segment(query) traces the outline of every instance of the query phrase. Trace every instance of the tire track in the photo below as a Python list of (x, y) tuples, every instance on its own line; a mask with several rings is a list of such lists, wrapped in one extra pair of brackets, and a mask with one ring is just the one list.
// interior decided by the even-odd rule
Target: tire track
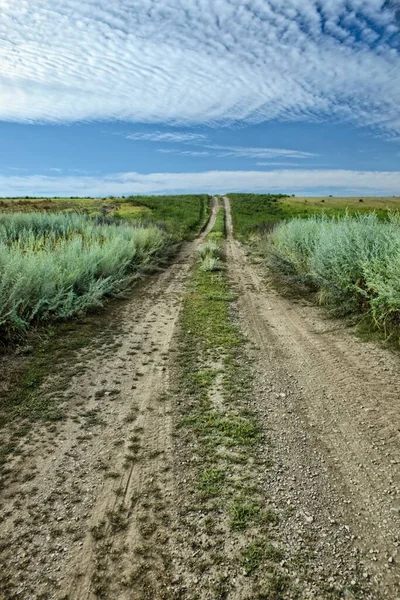
[[(195, 241), (185, 244), (173, 264), (160, 274), (149, 279), (125, 305), (119, 316), (119, 332), (114, 337), (112, 346), (93, 344), (77, 362), (76, 371), (64, 393), (68, 406), (68, 418), (60, 424), (57, 434), (51, 433), (44, 427), (38, 427), (36, 435), (25, 449), (31, 456), (24, 464), (19, 464), (20, 480), (34, 468), (37, 474), (32, 480), (26, 477), (27, 484), (16, 483), (9, 488), (1, 506), (3, 542), (0, 546), (5, 598), (37, 599), (41, 598), (85, 600), (96, 598), (153, 598), (165, 581), (167, 565), (162, 546), (168, 522), (168, 505), (174, 482), (169, 470), (173, 461), (171, 439), (171, 405), (168, 393), (169, 383), (168, 356), (181, 305), (183, 291), (199, 245), (214, 225), (219, 202), (214, 197), (211, 216), (205, 230)], [(12, 510), (8, 510), (6, 498), (14, 498)], [(115, 327), (109, 322), (110, 336)]]
[[(265, 273), (250, 262), (240, 244), (234, 240), (229, 199), (224, 198), (228, 231), (227, 252), (231, 278), (238, 291), (241, 320), (248, 337), (257, 346), (254, 355), (265, 425), (270, 429), (277, 462), (288, 480), (286, 486), (278, 472), (272, 473), (270, 484), (276, 487), (277, 476), (286, 501), (293, 501), (299, 516), (314, 511), (307, 531), (313, 531), (312, 521), (316, 521), (313, 545), (320, 548), (321, 556), (328, 549), (334, 519), (344, 526), (349, 538), (337, 551), (343, 553), (342, 571), (353, 560), (352, 553), (359, 553), (361, 576), (387, 598), (398, 598), (400, 593), (400, 573), (397, 556), (400, 539), (400, 433), (399, 404), (400, 400), (399, 361), (397, 357), (371, 344), (362, 343), (342, 326), (323, 319), (317, 308), (289, 301), (279, 296), (265, 281)], [(320, 494), (320, 499), (313, 498), (308, 486)], [(328, 553), (325, 560), (336, 561)]]

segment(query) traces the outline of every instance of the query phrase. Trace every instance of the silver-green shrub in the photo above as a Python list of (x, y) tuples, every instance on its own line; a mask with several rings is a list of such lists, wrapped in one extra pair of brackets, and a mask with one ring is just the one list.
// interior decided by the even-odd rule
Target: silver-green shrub
[(132, 227), (128, 225), (102, 225), (82, 215), (70, 214), (17, 213), (0, 215), (0, 331), (4, 336), (27, 327), (34, 319), (65, 318), (82, 312), (91, 306), (100, 305), (104, 297), (120, 291), (130, 280), (150, 265), (165, 246), (167, 241), (166, 235), (157, 227)]
[(312, 217), (304, 220), (296, 219), (280, 224), (271, 235), (272, 251), (284, 261), (292, 266), (295, 272), (306, 277), (317, 285), (325, 302), (332, 307), (342, 307), (346, 310), (369, 310), (378, 325), (386, 326), (387, 319), (400, 319), (400, 219), (397, 213), (392, 214), (388, 221), (380, 221), (374, 213), (352, 216), (347, 215), (340, 218)]

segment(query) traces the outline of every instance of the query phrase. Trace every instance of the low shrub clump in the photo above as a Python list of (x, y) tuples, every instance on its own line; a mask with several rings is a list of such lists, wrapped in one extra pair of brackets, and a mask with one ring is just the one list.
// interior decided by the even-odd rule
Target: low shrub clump
[(307, 219), (295, 219), (278, 225), (271, 235), (269, 249), (270, 263), (275, 270), (286, 274), (286, 278), (305, 282), (318, 290), (318, 300), (340, 313), (361, 312), (370, 314), (375, 325), (387, 332), (394, 326), (400, 326), (400, 213), (392, 213), (387, 221), (380, 221), (374, 213), (352, 216), (346, 215), (341, 218), (312, 217)]
[(200, 269), (206, 271), (217, 271), (222, 269), (221, 254), (222, 251), (220, 243), (211, 239), (203, 244), (199, 249), (198, 252), (200, 260)]
[(100, 305), (104, 297), (118, 293), (135, 277), (155, 262), (167, 245), (168, 237), (160, 228), (139, 226), (102, 224), (85, 216), (74, 213), (55, 214), (35, 213), (0, 214), (0, 333), (2, 337), (8, 338), (25, 329), (34, 321), (49, 319), (64, 319), (83, 312), (90, 307)]

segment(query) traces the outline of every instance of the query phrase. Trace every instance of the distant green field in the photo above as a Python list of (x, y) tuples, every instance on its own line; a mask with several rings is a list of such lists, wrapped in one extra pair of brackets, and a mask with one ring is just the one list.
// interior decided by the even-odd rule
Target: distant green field
[(329, 216), (338, 216), (342, 214), (367, 213), (374, 211), (380, 219), (387, 219), (389, 212), (395, 210), (400, 210), (400, 197), (334, 197), (330, 196), (320, 197), (297, 197), (284, 195), (232, 193), (228, 194), (231, 201), (233, 222), (235, 233), (239, 238), (247, 238), (251, 235), (268, 231), (273, 224), (296, 217), (305, 218), (315, 215), (322, 214)]
[(379, 218), (383, 218), (387, 217), (388, 210), (400, 210), (400, 197), (365, 197), (361, 196), (349, 197), (335, 197), (331, 196), (317, 197), (290, 197), (283, 198), (280, 204), (285, 215), (292, 217), (296, 216), (305, 217), (323, 212), (329, 215), (335, 215), (340, 214), (347, 210), (350, 214), (356, 212), (365, 213), (375, 211)]
[(189, 238), (196, 234), (206, 219), (209, 200), (209, 195), (201, 195), (151, 196), (135, 196), (116, 198), (112, 197), (104, 198), (6, 198), (0, 199), (0, 213), (19, 212), (44, 212), (48, 213), (67, 212), (80, 212), (92, 217), (107, 217), (111, 219), (122, 219), (131, 222), (141, 220), (160, 225), (177, 240)]

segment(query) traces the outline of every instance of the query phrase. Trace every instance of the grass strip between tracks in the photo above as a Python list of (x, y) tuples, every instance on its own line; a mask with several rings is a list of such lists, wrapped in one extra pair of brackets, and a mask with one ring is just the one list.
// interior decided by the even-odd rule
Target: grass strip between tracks
[[(263, 435), (250, 408), (250, 400), (252, 391), (250, 368), (244, 352), (245, 341), (235, 323), (234, 308), (235, 297), (232, 293), (224, 263), (223, 246), (224, 214), (221, 208), (214, 231), (204, 243), (215, 242), (220, 247), (221, 265), (215, 271), (202, 268), (202, 252), (194, 271), (182, 310), (178, 356), (179, 404), (181, 423), (177, 438), (188, 463), (194, 465), (187, 489), (189, 501), (182, 509), (187, 525), (191, 530), (192, 545), (195, 557), (189, 565), (199, 580), (202, 593), (206, 590), (216, 598), (227, 598), (236, 589), (241, 589), (244, 598), (272, 599), (296, 597), (279, 565), (283, 557), (274, 542), (274, 530), (277, 526), (277, 516), (268, 508), (258, 483), (260, 445)], [(195, 517), (199, 513), (205, 517), (199, 520)]]

